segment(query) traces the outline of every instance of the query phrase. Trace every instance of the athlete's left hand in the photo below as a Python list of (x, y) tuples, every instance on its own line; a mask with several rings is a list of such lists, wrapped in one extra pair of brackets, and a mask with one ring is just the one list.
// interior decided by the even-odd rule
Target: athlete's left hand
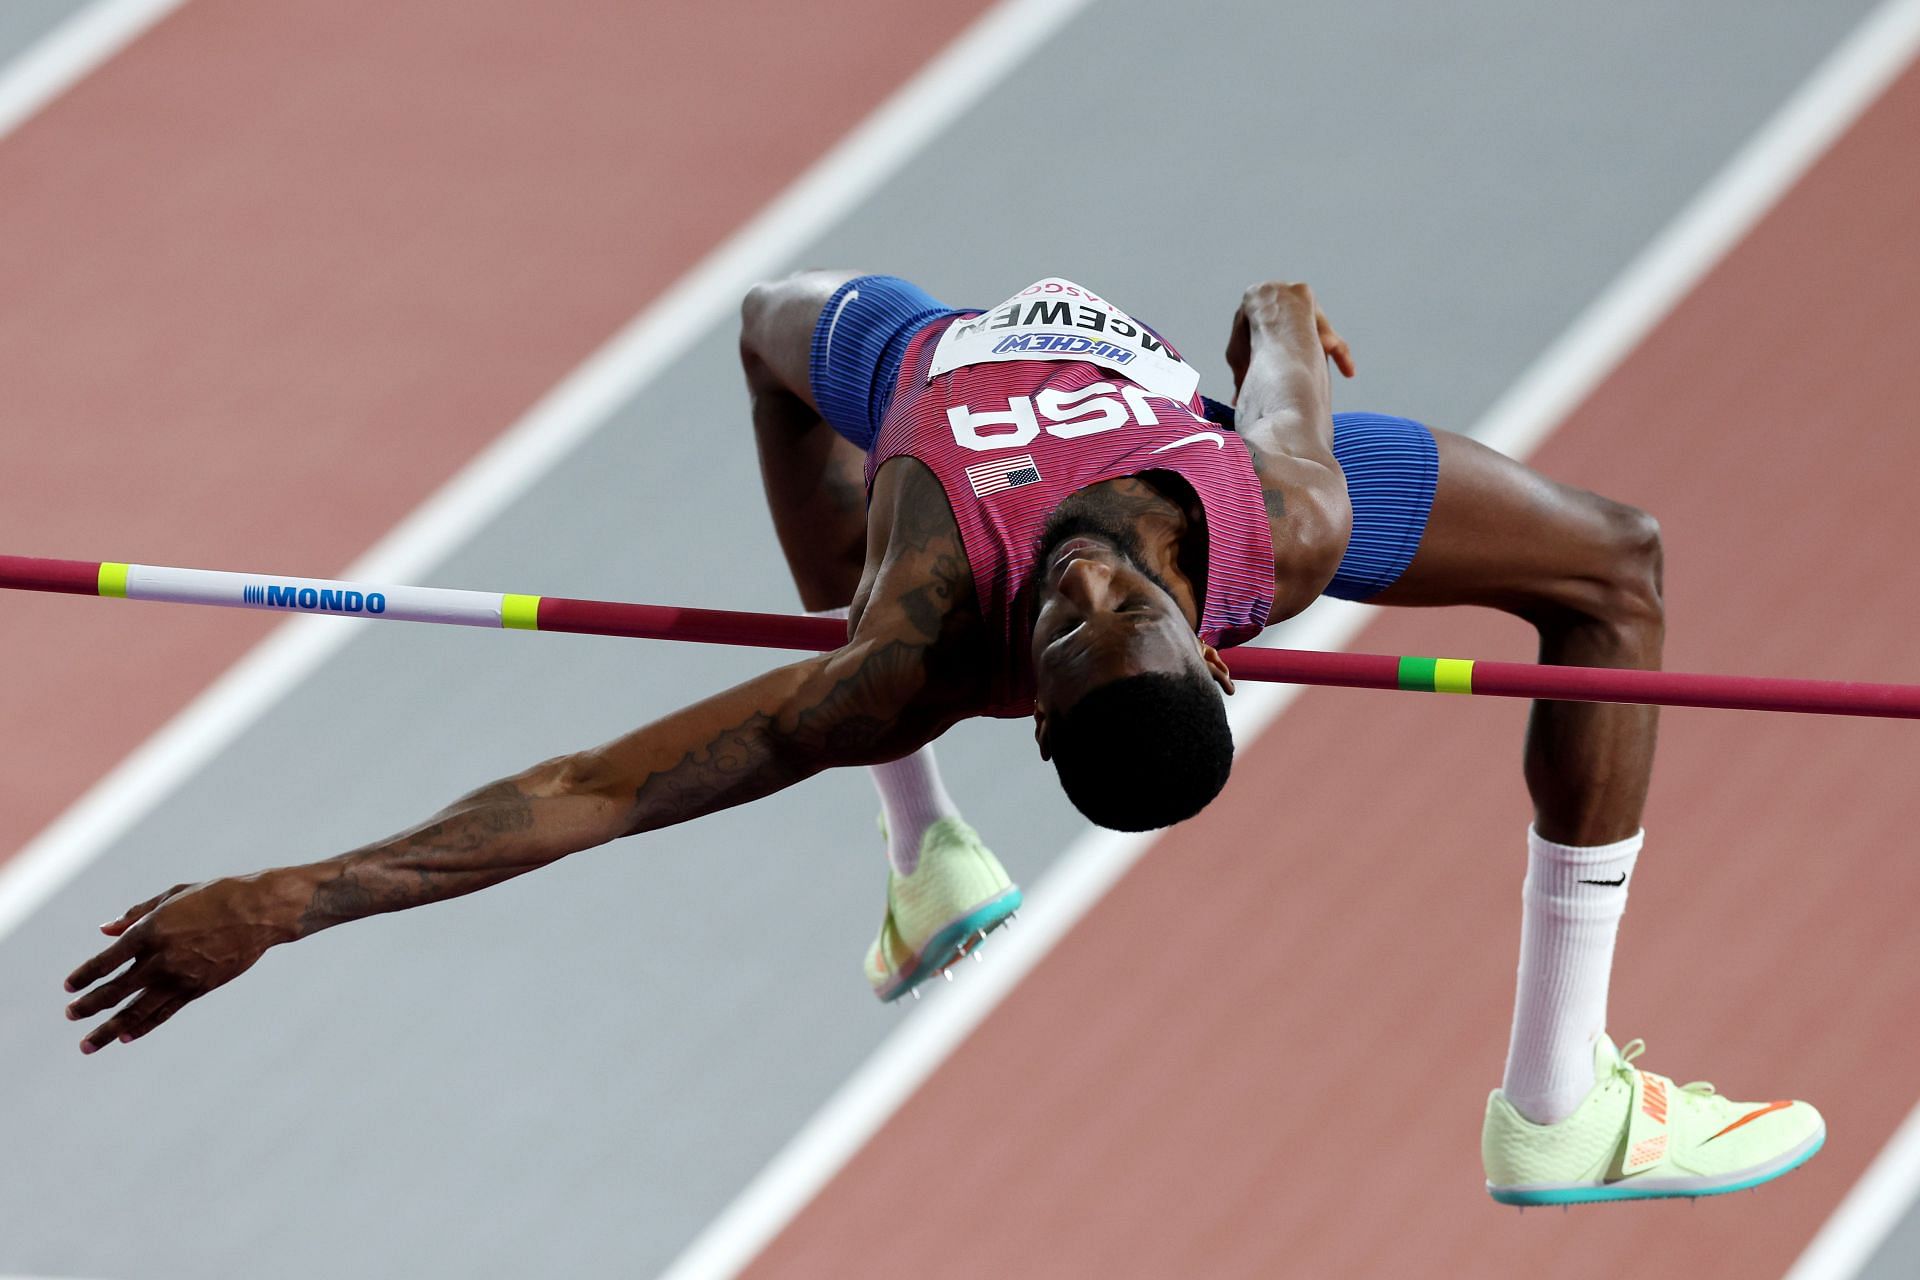
[(122, 916), (99, 927), (116, 941), (76, 969), (65, 982), (68, 992), (79, 992), (127, 965), (125, 971), (73, 1000), (66, 1009), (70, 1021), (89, 1017), (126, 1002), (117, 1013), (81, 1040), (81, 1051), (89, 1054), (116, 1040), (131, 1041), (147, 1034), (192, 1000), (235, 978), (252, 966), (269, 947), (290, 937), (261, 907), (264, 876), (217, 879), (196, 885), (178, 885), (127, 910)]
[(1309, 284), (1272, 281), (1249, 287), (1236, 312), (1226, 353), (1237, 397), (1251, 359), (1254, 327), (1284, 335), (1302, 331), (1309, 314), (1322, 353), (1348, 378), (1355, 376), (1356, 368), (1349, 344), (1335, 329), (1317, 301)]

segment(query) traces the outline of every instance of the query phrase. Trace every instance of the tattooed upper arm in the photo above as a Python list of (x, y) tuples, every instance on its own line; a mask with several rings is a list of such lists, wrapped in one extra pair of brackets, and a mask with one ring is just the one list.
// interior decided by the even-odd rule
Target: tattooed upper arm
[(1286, 519), (1286, 505), (1279, 478), (1272, 474), (1273, 469), (1264, 462), (1260, 452), (1250, 450), (1250, 455), (1260, 486), (1264, 505), (1270, 521), (1277, 522)]
[(857, 621), (854, 639), (896, 640), (920, 652), (928, 673), (927, 700), (965, 703), (983, 688), (987, 669), (979, 605), (964, 544), (942, 485), (919, 460), (904, 458), (890, 463), (877, 480), (867, 557), (876, 566), (872, 584)]
[(1275, 573), (1275, 593), (1272, 616), (1276, 621), (1294, 615), (1318, 597), (1336, 572), (1351, 535), (1352, 511), (1343, 473), (1336, 462), (1331, 465), (1252, 451), (1252, 458), (1259, 481), (1272, 538)]

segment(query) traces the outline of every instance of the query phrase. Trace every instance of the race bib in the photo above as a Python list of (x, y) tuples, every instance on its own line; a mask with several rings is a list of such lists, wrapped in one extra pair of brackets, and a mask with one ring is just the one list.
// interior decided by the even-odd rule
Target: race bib
[(962, 367), (997, 362), (1043, 360), (1088, 362), (1110, 369), (1153, 394), (1186, 404), (1199, 388), (1199, 374), (1136, 320), (1090, 290), (1061, 278), (1049, 278), (1031, 285), (981, 315), (951, 323), (938, 342), (929, 371), (929, 379)]

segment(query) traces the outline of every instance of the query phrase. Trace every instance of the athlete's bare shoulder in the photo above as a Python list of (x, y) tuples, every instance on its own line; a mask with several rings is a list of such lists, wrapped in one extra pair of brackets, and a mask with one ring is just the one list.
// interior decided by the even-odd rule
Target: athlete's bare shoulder
[(875, 476), (869, 508), (866, 567), (850, 613), (855, 635), (893, 635), (922, 648), (933, 694), (969, 711), (985, 705), (993, 666), (986, 651), (988, 640), (964, 544), (944, 489), (924, 463), (907, 455), (889, 460)]

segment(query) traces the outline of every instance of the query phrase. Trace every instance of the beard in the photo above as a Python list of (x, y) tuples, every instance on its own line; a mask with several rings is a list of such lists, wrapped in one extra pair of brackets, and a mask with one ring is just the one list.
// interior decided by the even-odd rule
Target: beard
[(1077, 537), (1094, 537), (1110, 545), (1133, 567), (1171, 597), (1171, 587), (1146, 564), (1139, 537), (1128, 514), (1125, 502), (1101, 489), (1082, 489), (1068, 496), (1049, 516), (1036, 541), (1035, 572), (1043, 571), (1053, 552), (1067, 540)]

